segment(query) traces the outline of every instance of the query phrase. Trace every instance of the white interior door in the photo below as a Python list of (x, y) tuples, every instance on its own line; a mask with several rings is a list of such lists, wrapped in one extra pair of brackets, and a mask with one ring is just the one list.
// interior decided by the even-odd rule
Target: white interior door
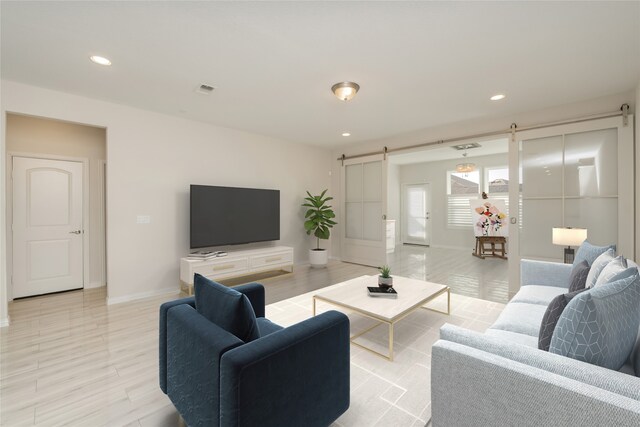
[(380, 266), (386, 264), (386, 235), (387, 183), (387, 161), (382, 154), (344, 161), (342, 178), (343, 234), (342, 243), (342, 261), (374, 266)]
[(403, 187), (403, 215), (402, 219), (403, 243), (426, 245), (430, 245), (430, 185), (426, 183), (418, 184), (405, 184)]
[(83, 287), (83, 164), (79, 162), (18, 157), (13, 157), (13, 264), (12, 281), (14, 298), (81, 288)]
[(552, 245), (552, 227), (569, 227), (586, 228), (589, 241), (596, 245), (616, 244), (619, 253), (633, 260), (635, 256), (634, 227), (634, 189), (633, 174), (634, 166), (632, 116), (628, 121), (629, 125), (625, 126), (621, 117), (614, 117), (516, 133), (516, 141), (510, 142), (509, 155), (509, 168), (510, 182), (522, 184), (509, 186), (509, 213), (511, 225), (509, 229), (509, 294), (517, 292), (520, 281), (520, 259), (525, 258), (562, 262), (564, 247)]

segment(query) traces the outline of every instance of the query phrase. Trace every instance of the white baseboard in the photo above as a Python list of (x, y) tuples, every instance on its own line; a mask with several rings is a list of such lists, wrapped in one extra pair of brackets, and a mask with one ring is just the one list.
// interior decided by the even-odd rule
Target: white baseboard
[(6, 318), (2, 319), (0, 319), (0, 328), (9, 326), (10, 322), (10, 318), (7, 316)]
[(106, 284), (102, 282), (91, 282), (93, 283), (86, 284), (84, 285), (84, 289), (89, 289), (98, 288), (106, 286)]
[(174, 294), (179, 294), (181, 289), (174, 287), (153, 291), (143, 292), (139, 293), (131, 294), (118, 297), (107, 297), (107, 305), (112, 305), (141, 299), (163, 295)]
[(473, 248), (471, 247), (462, 246), (442, 245), (430, 245), (430, 248), (450, 249), (461, 250), (466, 250), (473, 251)]

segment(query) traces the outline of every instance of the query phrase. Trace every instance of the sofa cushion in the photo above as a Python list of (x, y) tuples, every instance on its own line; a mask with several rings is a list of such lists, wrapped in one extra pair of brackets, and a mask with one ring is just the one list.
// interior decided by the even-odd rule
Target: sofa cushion
[(569, 279), (569, 292), (573, 292), (577, 291), (586, 287), (586, 283), (590, 267), (587, 261), (584, 260), (574, 265)]
[[(638, 269), (631, 268), (627, 269), (627, 262), (623, 256), (618, 256), (611, 261), (603, 268), (595, 282), (594, 287), (599, 286), (605, 283), (609, 283), (630, 275), (634, 273)], [(624, 276), (619, 274), (625, 272)]]
[(263, 317), (257, 318), (257, 323), (260, 335), (261, 338), (272, 333), (284, 329), (280, 326)]
[(586, 290), (584, 287), (578, 290), (557, 296), (551, 301), (546, 310), (541, 323), (538, 341), (538, 348), (545, 351), (549, 350), (551, 339), (557, 323), (562, 313), (569, 302), (578, 294)]
[(609, 249), (603, 253), (594, 260), (589, 271), (585, 287), (589, 288), (593, 287), (596, 283), (598, 277), (604, 268), (614, 259), (615, 255), (613, 249)]
[(245, 342), (259, 338), (259, 329), (254, 311), (249, 301), (246, 296), (235, 290), (210, 280), (196, 273), (194, 277), (195, 299), (196, 311), (213, 323)]
[(504, 309), (494, 324), (489, 328), (502, 330), (524, 334), (532, 336), (537, 339), (543, 315), (546, 310), (546, 305), (524, 303), (514, 302), (510, 302)]
[(631, 359), (631, 363), (634, 369), (636, 377), (640, 377), (640, 328), (638, 331), (638, 335), (637, 339), (632, 355)]
[(640, 320), (639, 310), (640, 306), (640, 277), (635, 274), (629, 277), (589, 290), (578, 295), (567, 305), (560, 318), (553, 334), (549, 351), (555, 353), (618, 371), (629, 358), (636, 342)]
[(537, 338), (530, 335), (522, 334), (514, 332), (496, 329), (488, 329), (485, 331), (485, 335), (494, 337), (499, 338), (512, 343), (519, 344), (534, 348), (537, 348), (538, 342)]
[(577, 251), (574, 259), (573, 266), (585, 260), (587, 261), (590, 266), (591, 266), (597, 257), (611, 248), (615, 253), (616, 245), (602, 246), (595, 246), (591, 244), (585, 240), (580, 246)]
[(548, 286), (530, 285), (521, 287), (521, 288), (511, 301), (512, 302), (535, 304), (543, 305), (546, 307), (557, 296), (567, 292), (567, 288)]

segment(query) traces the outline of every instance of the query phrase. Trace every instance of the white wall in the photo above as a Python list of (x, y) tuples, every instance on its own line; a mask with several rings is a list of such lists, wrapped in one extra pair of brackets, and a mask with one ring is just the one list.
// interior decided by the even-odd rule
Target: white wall
[(398, 245), (401, 241), (400, 227), (401, 221), (400, 215), (401, 213), (401, 200), (400, 169), (400, 165), (392, 164), (388, 165), (387, 181), (388, 185), (387, 192), (387, 219), (391, 220), (395, 220), (395, 240)]
[[(73, 158), (88, 158), (89, 174), (89, 226), (85, 231), (89, 239), (89, 273), (85, 287), (95, 287), (105, 285), (104, 276), (105, 245), (104, 236), (104, 226), (101, 222), (104, 214), (103, 191), (103, 163), (106, 159), (106, 133), (104, 128), (83, 125), (14, 114), (7, 114), (6, 145), (7, 152), (62, 156)], [(11, 271), (12, 254), (9, 250), (7, 254), (8, 271)], [(10, 227), (11, 217), (11, 212), (7, 212), (7, 227)], [(11, 246), (11, 237), (8, 233), (8, 245)]]
[[(446, 179), (447, 171), (455, 170), (456, 163), (461, 163), (459, 159), (404, 165), (400, 165), (400, 184), (430, 183), (431, 197), (431, 208), (430, 212), (431, 224), (431, 247), (463, 248), (473, 250), (475, 243), (474, 231), (472, 227), (466, 228), (449, 228), (447, 222), (447, 186)], [(508, 166), (507, 153), (475, 157), (469, 157), (470, 161), (476, 164), (480, 171), (482, 184), (483, 167)]]
[[(334, 206), (339, 222), (342, 217), (340, 186), (342, 169), (340, 161), (335, 160), (343, 154), (347, 156), (378, 151), (381, 154), (385, 146), (390, 149), (428, 142), (460, 137), (503, 129), (508, 129), (511, 123), (515, 123), (520, 127), (524, 127), (539, 124), (610, 112), (619, 110), (621, 105), (625, 103), (629, 104), (633, 110), (636, 104), (637, 91), (631, 91), (609, 96), (551, 108), (499, 117), (481, 118), (424, 129), (414, 132), (387, 138), (346, 145), (334, 149), (332, 159), (332, 180), (336, 202)], [(332, 250), (336, 255), (340, 253), (340, 242), (336, 239), (332, 243)], [(342, 231), (339, 227), (335, 233), (341, 235)]]
[[(305, 262), (313, 240), (303, 232), (303, 209), (300, 205), (307, 189), (315, 193), (330, 186), (330, 152), (326, 150), (110, 103), (2, 80), (2, 106), (3, 126), (7, 111), (74, 122), (107, 128), (107, 245), (108, 299), (113, 302), (178, 290), (179, 259), (189, 252), (189, 183), (279, 189), (281, 193), (281, 240), (277, 243), (295, 247), (295, 262)], [(151, 224), (135, 224), (138, 214), (151, 215)], [(4, 160), (4, 131), (1, 151)], [(1, 197), (4, 205), (4, 185)]]

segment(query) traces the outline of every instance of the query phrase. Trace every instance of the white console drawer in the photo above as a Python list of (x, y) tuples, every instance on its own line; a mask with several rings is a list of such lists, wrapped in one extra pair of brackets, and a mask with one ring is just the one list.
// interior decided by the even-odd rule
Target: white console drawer
[(232, 259), (218, 260), (214, 263), (204, 265), (200, 265), (193, 268), (193, 272), (206, 276), (219, 276), (247, 270), (248, 266), (248, 261), (246, 257), (241, 259)]
[(250, 262), (250, 267), (253, 269), (259, 269), (264, 267), (268, 267), (274, 265), (287, 265), (293, 263), (293, 254), (289, 252), (281, 252), (283, 253), (278, 253), (260, 256), (251, 257)]

